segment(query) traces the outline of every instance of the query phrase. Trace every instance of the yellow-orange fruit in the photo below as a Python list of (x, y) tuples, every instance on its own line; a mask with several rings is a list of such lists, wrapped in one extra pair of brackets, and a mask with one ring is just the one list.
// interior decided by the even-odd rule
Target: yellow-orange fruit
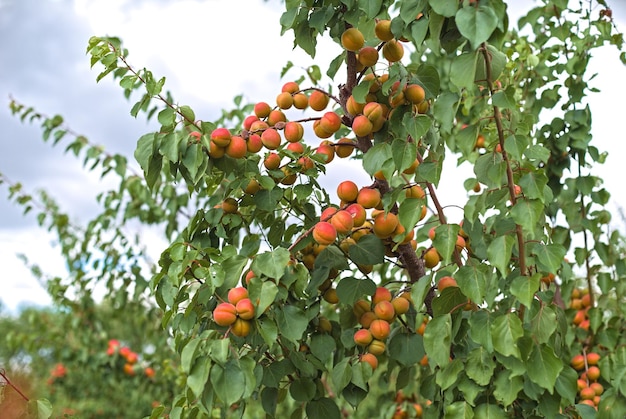
[(371, 324), (373, 321), (379, 319), (373, 311), (367, 311), (360, 316), (359, 321), (362, 327), (367, 328), (369, 328)]
[(432, 268), (436, 266), (440, 261), (440, 256), (436, 249), (434, 248), (429, 248), (425, 253), (423, 259), (424, 257), (424, 262), (426, 267), (428, 268)]
[(383, 341), (375, 339), (370, 344), (367, 349), (369, 353), (373, 354), (374, 355), (381, 355), (385, 352), (386, 346), (386, 345)]
[(334, 159), (335, 151), (334, 153), (334, 148), (332, 145), (325, 143), (321, 143), (316, 150), (316, 154), (320, 154), (325, 156), (325, 163), (329, 163)]
[(284, 136), (287, 141), (291, 143), (297, 142), (303, 139), (304, 132), (304, 128), (301, 123), (293, 121), (289, 121), (291, 122), (287, 122), (284, 128)]
[(352, 129), (357, 136), (361, 137), (365, 137), (373, 132), (373, 125), (371, 121), (364, 115), (359, 115), (354, 118), (352, 125)]
[(268, 154), (264, 160), (264, 166), (269, 170), (274, 170), (279, 169), (281, 161), (281, 157), (276, 153), (272, 152)]
[(326, 245), (330, 245), (336, 240), (337, 236), (337, 232), (333, 225), (328, 222), (324, 221), (316, 224), (312, 232), (313, 237), (315, 241), (319, 244)]
[(255, 115), (248, 115), (244, 120), (243, 124), (242, 124), (244, 129), (249, 131), (251, 127), (252, 123), (253, 123), (259, 120), (259, 118)]
[(233, 304), (224, 302), (219, 304), (213, 311), (213, 318), (216, 323), (221, 326), (229, 326), (236, 322), (237, 316), (236, 308)]
[(281, 138), (280, 134), (276, 130), (272, 128), (267, 128), (269, 129), (264, 130), (261, 135), (261, 139), (263, 144), (267, 149), (274, 150), (278, 148), (281, 143)]
[(411, 303), (408, 299), (400, 297), (399, 297), (392, 300), (391, 303), (393, 305), (395, 312), (396, 315), (399, 315), (404, 314), (409, 311)]
[(291, 93), (287, 92), (282, 92), (277, 96), (276, 100), (277, 106), (282, 109), (288, 109), (292, 107), (293, 105), (293, 97)]
[(320, 111), (324, 110), (328, 106), (329, 100), (329, 96), (322, 92), (315, 89), (309, 96), (309, 105), (313, 110)]
[(331, 217), (330, 221), (331, 223), (339, 234), (346, 234), (348, 233), (353, 229), (354, 221), (350, 213), (344, 210), (340, 210)]
[(237, 287), (230, 289), (227, 296), (228, 300), (231, 304), (236, 304), (241, 300), (245, 298), (248, 298), (248, 291), (246, 288), (242, 287)]
[(251, 329), (251, 325), (249, 321), (241, 318), (237, 318), (235, 322), (231, 327), (231, 332), (236, 336), (241, 337), (245, 337), (250, 334)]
[(422, 103), (425, 99), (425, 92), (422, 86), (415, 84), (408, 84), (404, 90), (404, 95), (407, 100), (413, 104), (418, 104)]
[(573, 357), (570, 363), (573, 368), (579, 371), (585, 368), (585, 360), (583, 356), (584, 355), (578, 354)]
[(346, 180), (338, 184), (337, 191), (337, 195), (339, 199), (345, 202), (352, 202), (356, 201), (359, 193), (359, 189), (357, 185), (352, 181)]
[(271, 126), (275, 126), (277, 123), (281, 122), (285, 122), (287, 121), (286, 116), (281, 110), (272, 110), (269, 115), (267, 119), (267, 123)]
[(289, 142), (286, 148), (288, 150), (296, 154), (301, 154), (305, 151), (304, 144), (301, 142)]
[(386, 238), (390, 237), (396, 228), (399, 222), (398, 218), (395, 214), (391, 213), (382, 213), (378, 214), (374, 220), (374, 225), (373, 230), (375, 235), (380, 238)]
[(244, 192), (249, 195), (253, 195), (257, 193), (260, 189), (260, 185), (258, 181), (255, 179), (250, 179), (247, 186), (243, 189)]
[(262, 149), (263, 145), (262, 140), (260, 135), (256, 134), (253, 134), (248, 137), (246, 145), (247, 145), (247, 151), (251, 153), (256, 153), (260, 151)]
[(360, 299), (355, 302), (353, 306), (353, 311), (356, 317), (359, 318), (365, 313), (370, 311), (371, 309), (371, 303), (363, 299)]
[(395, 37), (391, 31), (391, 20), (379, 20), (375, 26), (375, 35), (382, 41), (390, 41)]
[(365, 105), (366, 104), (357, 102), (351, 94), (347, 100), (346, 104), (346, 108), (349, 114), (355, 116), (363, 112), (363, 110)]
[(238, 204), (237, 200), (231, 197), (228, 197), (222, 202), (221, 207), (225, 214), (233, 214), (237, 213), (238, 209)]
[(376, 305), (380, 302), (385, 301), (390, 302), (392, 299), (392, 295), (390, 291), (385, 287), (380, 286), (376, 288), (375, 292), (372, 297), (372, 304)]
[(440, 278), (437, 284), (437, 288), (440, 292), (447, 288), (452, 287), (458, 287), (457, 281), (452, 277), (450, 276), (445, 276), (441, 278)]
[(420, 185), (413, 185), (410, 187), (405, 189), (405, 196), (408, 198), (417, 198), (421, 199), (425, 197), (425, 193), (423, 189)]
[(382, 49), (383, 57), (390, 62), (396, 62), (400, 61), (403, 57), (404, 53), (404, 48), (401, 43), (394, 39), (393, 39), (386, 42)]
[(365, 46), (359, 50), (358, 55), (358, 61), (365, 67), (373, 67), (377, 63), (379, 56), (379, 52), (375, 47)]
[(248, 145), (245, 139), (239, 136), (232, 136), (230, 141), (225, 150), (225, 154), (233, 158), (243, 158), (247, 153), (248, 149)]
[(588, 365), (597, 365), (600, 359), (600, 355), (599, 354), (594, 352), (589, 352), (591, 353), (587, 353), (587, 361)]
[(268, 128), (269, 128), (269, 126), (267, 122), (261, 120), (257, 120), (252, 123), (250, 127), (250, 132), (255, 133), (259, 133)]
[(367, 346), (372, 342), (373, 338), (370, 331), (366, 329), (360, 329), (354, 333), (354, 341), (358, 346), (362, 346), (363, 347)]
[(323, 294), (323, 296), (324, 300), (331, 304), (337, 304), (339, 301), (337, 294), (336, 289), (332, 288), (328, 288)]
[(300, 89), (298, 83), (297, 83), (293, 81), (289, 81), (284, 84), (281, 89), (281, 92), (287, 92), (291, 94), (293, 94), (299, 91)]
[(236, 308), (238, 316), (242, 319), (247, 320), (254, 318), (255, 312), (255, 308), (253, 304), (249, 298), (243, 298), (236, 303)]
[(334, 112), (326, 112), (322, 117), (320, 121), (320, 126), (323, 130), (331, 133), (332, 134), (338, 131), (341, 127), (341, 118)]
[(358, 192), (357, 199), (356, 197), (356, 202), (361, 205), (365, 209), (374, 208), (380, 204), (381, 200), (381, 196), (379, 190), (375, 188), (361, 188)]
[(254, 112), (257, 117), (260, 118), (266, 118), (270, 113), (272, 109), (270, 105), (268, 103), (264, 102), (260, 102), (254, 105)]
[(390, 325), (388, 321), (380, 319), (377, 319), (372, 321), (369, 327), (369, 330), (374, 338), (381, 340), (385, 339), (389, 336), (390, 332)]
[(341, 38), (341, 44), (346, 50), (355, 52), (360, 50), (363, 46), (365, 41), (362, 33), (358, 29), (353, 27), (346, 30), (342, 33)]
[(309, 98), (303, 93), (296, 93), (298, 94), (293, 95), (293, 105), (296, 109), (303, 110), (307, 108), (309, 104)]
[(368, 363), (371, 367), (373, 371), (374, 370), (378, 367), (378, 360), (376, 356), (374, 354), (370, 353), (366, 353), (361, 355), (360, 356), (360, 362)]
[(395, 316), (395, 310), (393, 304), (389, 301), (379, 301), (374, 307), (374, 312), (379, 319), (388, 321), (389, 322), (393, 320)]
[(227, 147), (231, 140), (231, 135), (227, 128), (218, 128), (213, 130), (210, 136), (211, 141), (216, 145), (220, 147)]
[(376, 102), (369, 102), (364, 106), (363, 110), (363, 114), (373, 123), (378, 120), (384, 117), (384, 110), (381, 104)]
[(338, 157), (343, 158), (349, 157), (353, 152), (356, 147), (356, 143), (350, 138), (343, 137), (338, 140), (335, 144), (335, 153)]
[(595, 381), (599, 379), (600, 375), (600, 369), (596, 366), (590, 366), (587, 371), (587, 376), (590, 380)]

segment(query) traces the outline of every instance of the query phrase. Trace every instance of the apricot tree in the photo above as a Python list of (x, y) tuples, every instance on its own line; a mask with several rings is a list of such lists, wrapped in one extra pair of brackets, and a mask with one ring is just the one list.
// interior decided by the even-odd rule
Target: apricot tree
[[(495, 417), (626, 417), (626, 350), (624, 330), (624, 249), (619, 234), (606, 232), (611, 215), (604, 207), (610, 196), (590, 170), (606, 156), (591, 143), (591, 112), (584, 99), (594, 91), (587, 69), (591, 50), (608, 43), (623, 48), (606, 1), (582, 1), (570, 7), (565, 0), (545, 0), (518, 22), (525, 35), (512, 28), (504, 0), (376, 0), (287, 0), (280, 24), (284, 33), (293, 32), (296, 47), (315, 57), (318, 37), (331, 37), (344, 51), (324, 67), (331, 84), (323, 86), (318, 65), (276, 88), (276, 96), (243, 106), (241, 99), (217, 121), (207, 121), (163, 91), (165, 80), (130, 65), (120, 39), (94, 36), (88, 44), (91, 63), (105, 66), (97, 78), (113, 76), (127, 95), (142, 94), (130, 113), (156, 116), (161, 128), (138, 139), (135, 155), (144, 176), (128, 173), (124, 157), (107, 155), (78, 136), (67, 147), (78, 154), (87, 147), (85, 160), (121, 177), (120, 189), (102, 198), (104, 206), (123, 219), (162, 224), (170, 240), (148, 285), (164, 315), (163, 324), (179, 357), (183, 389), (169, 406), (156, 407), (151, 417), (241, 416), (266, 414), (270, 417)], [(348, 172), (333, 191), (320, 186), (326, 166), (343, 157), (372, 180), (359, 186)], [(468, 194), (457, 199), (463, 215), (440, 204), (438, 185), (443, 178), (462, 183)], [(60, 119), (46, 118), (14, 102), (14, 113), (44, 120), (45, 135), (59, 140), (68, 133)], [(466, 180), (443, 162), (452, 158), (473, 172)], [(91, 226), (105, 230), (105, 214)], [(111, 284), (121, 274), (112, 268)]]

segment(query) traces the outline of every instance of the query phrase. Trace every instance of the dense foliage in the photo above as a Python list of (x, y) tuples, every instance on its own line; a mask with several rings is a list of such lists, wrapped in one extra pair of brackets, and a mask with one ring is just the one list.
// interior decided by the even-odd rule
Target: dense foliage
[[(105, 66), (97, 78), (114, 77), (128, 98), (141, 94), (130, 114), (157, 118), (161, 128), (138, 139), (134, 156), (144, 173), (130, 172), (125, 156), (110, 155), (64, 126), (61, 116), (47, 117), (14, 101), (10, 105), (17, 116), (42, 123), (45, 139), (57, 143), (71, 136), (67, 149), (84, 158), (86, 167), (119, 177), (119, 188), (98, 196), (104, 212), (84, 228), (74, 227), (47, 196), (27, 196), (19, 184), (10, 184), (11, 197), (26, 208), (39, 210), (39, 221), (58, 233), (72, 277), (48, 282), (58, 305), (73, 315), (53, 314), (75, 325), (77, 345), (69, 356), (52, 340), (49, 359), (90, 366), (92, 385), (101, 369), (130, 363), (115, 342), (107, 344), (113, 355), (95, 355), (94, 342), (121, 339), (141, 352), (152, 345), (158, 380), (170, 379), (170, 387), (134, 376), (137, 398), (109, 408), (132, 408), (148, 397), (165, 404), (154, 409), (151, 417), (385, 417), (468, 418), (545, 417), (622, 418), (626, 416), (626, 338), (623, 311), (626, 269), (622, 237), (608, 227), (612, 215), (604, 208), (610, 196), (592, 170), (607, 157), (592, 144), (590, 110), (584, 99), (595, 91), (587, 70), (593, 49), (612, 43), (619, 52), (624, 44), (605, 1), (544, 0), (513, 27), (503, 0), (287, 0), (280, 22), (283, 32), (294, 33), (295, 45), (315, 57), (318, 38), (330, 37), (344, 48), (332, 62), (313, 66), (276, 89), (276, 96), (245, 105), (240, 97), (217, 121), (207, 121), (164, 91), (165, 79), (131, 66), (119, 38), (92, 37), (87, 48), (93, 66)], [(139, 238), (125, 233), (130, 221), (159, 227), (170, 242), (155, 266), (146, 263)], [(328, 165), (338, 158), (352, 158), (355, 169), (372, 177), (368, 185), (357, 185), (347, 173), (334, 191), (319, 186)], [(147, 334), (137, 341), (103, 332), (109, 323), (96, 314), (124, 321), (130, 316)], [(443, 178), (462, 183), (466, 191), (453, 208), (441, 206), (437, 188)], [(107, 300), (97, 310), (89, 291), (96, 282), (108, 288)], [(444, 162), (447, 158), (473, 170), (466, 180)], [(78, 394), (68, 366), (61, 392)], [(297, 67), (288, 62), (282, 76), (293, 75)], [(100, 327), (79, 328), (95, 316)], [(322, 68), (331, 83), (323, 86)], [(45, 324), (45, 312), (33, 325)], [(154, 298), (161, 314), (149, 305)]]

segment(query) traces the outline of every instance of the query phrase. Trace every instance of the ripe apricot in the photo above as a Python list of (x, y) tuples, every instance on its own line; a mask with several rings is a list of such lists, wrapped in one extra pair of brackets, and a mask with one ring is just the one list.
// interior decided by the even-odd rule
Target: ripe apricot
[(359, 189), (357, 185), (352, 181), (346, 180), (338, 184), (337, 191), (337, 195), (339, 199), (345, 202), (352, 202), (356, 201), (359, 193)]
[(248, 298), (248, 291), (246, 288), (242, 287), (237, 287), (230, 289), (227, 296), (228, 300), (231, 304), (236, 304), (241, 300), (245, 298)]
[(603, 385), (597, 382), (593, 382), (588, 386), (594, 390), (596, 396), (600, 396), (603, 392), (604, 390)]
[(376, 102), (370, 102), (365, 105), (363, 109), (363, 113), (372, 123), (384, 117), (384, 110), (381, 104)]
[(356, 143), (352, 139), (343, 137), (338, 140), (335, 144), (335, 153), (338, 157), (343, 158), (349, 157), (353, 152), (356, 147)]
[(367, 353), (360, 355), (360, 361), (368, 364), (371, 366), (372, 370), (375, 370), (378, 366), (378, 360), (376, 356), (374, 354), (370, 353)]
[(262, 140), (260, 135), (256, 134), (253, 134), (248, 137), (247, 142), (247, 151), (251, 153), (256, 153), (260, 151), (262, 149), (263, 145)]
[(422, 103), (425, 99), (425, 92), (422, 86), (415, 84), (408, 84), (404, 90), (404, 95), (407, 100), (411, 103), (416, 105)]
[(305, 150), (304, 145), (302, 142), (289, 142), (287, 145), (286, 150), (288, 150), (298, 155), (302, 154)]
[(277, 96), (276, 100), (277, 106), (281, 109), (286, 109), (284, 110), (291, 108), (293, 105), (293, 97), (291, 93), (287, 92), (282, 92), (278, 95)]
[(240, 337), (244, 337), (248, 336), (251, 330), (251, 323), (247, 320), (241, 318), (237, 318), (237, 319), (231, 327), (231, 332), (236, 336)]
[(350, 213), (344, 210), (340, 210), (331, 217), (330, 221), (331, 223), (339, 234), (347, 234), (353, 229), (354, 221)]
[(324, 110), (328, 106), (329, 100), (329, 96), (322, 92), (318, 90), (314, 90), (309, 97), (309, 105), (313, 110), (320, 111)]
[(244, 129), (249, 131), (253, 123), (259, 120), (259, 118), (255, 115), (248, 115), (244, 120), (243, 124), (242, 124)]
[(361, 188), (358, 192), (358, 194), (356, 198), (356, 202), (361, 205), (365, 209), (374, 208), (380, 204), (381, 200), (381, 195), (378, 189), (374, 188)]
[(410, 302), (407, 298), (399, 297), (392, 300), (391, 303), (393, 305), (394, 309), (396, 315), (399, 315), (404, 314), (408, 312), (410, 308)]
[(284, 129), (283, 133), (286, 140), (291, 143), (300, 142), (303, 138), (304, 132), (304, 128), (300, 122), (291, 121), (286, 123)]
[(286, 115), (280, 110), (275, 110), (271, 111), (267, 119), (267, 123), (271, 126), (275, 126), (278, 123), (287, 121)]
[(328, 207), (323, 210), (320, 216), (320, 221), (329, 221), (333, 215), (339, 211), (339, 209), (331, 206), (332, 207)]
[(361, 324), (361, 326), (368, 329), (373, 321), (378, 319), (376, 315), (373, 311), (367, 311), (360, 316), (359, 320), (359, 324)]
[(393, 304), (389, 301), (379, 301), (374, 307), (374, 312), (379, 319), (388, 321), (388, 322), (393, 320), (395, 316), (395, 310)]
[(575, 314), (573, 320), (572, 319), (573, 324), (578, 326), (579, 325), (586, 319), (586, 311), (584, 310), (578, 310)]
[(336, 289), (332, 288), (330, 288), (324, 292), (323, 297), (324, 300), (331, 304), (336, 304), (340, 301), (337, 295)]
[(338, 131), (341, 127), (341, 118), (334, 112), (326, 112), (322, 117), (320, 121), (320, 126), (324, 131), (329, 132), (333, 134)]
[(293, 105), (296, 109), (303, 110), (307, 108), (309, 104), (309, 98), (303, 93), (298, 93), (294, 95), (293, 96)]
[(358, 29), (353, 27), (346, 30), (342, 33), (341, 38), (341, 43), (344, 48), (349, 51), (355, 52), (360, 50), (363, 46), (365, 41), (362, 33)]
[(588, 387), (581, 389), (579, 393), (580, 394), (580, 398), (584, 400), (592, 400), (595, 396), (596, 395), (594, 390), (592, 388)]
[(235, 322), (237, 318), (237, 314), (235, 306), (233, 304), (224, 302), (217, 305), (217, 306), (213, 311), (213, 318), (216, 323), (221, 326), (230, 326)]
[(600, 355), (599, 354), (594, 352), (589, 352), (591, 353), (587, 353), (587, 361), (588, 365), (597, 365), (600, 359)]
[(399, 222), (398, 218), (395, 214), (391, 213), (382, 213), (378, 214), (374, 220), (374, 225), (373, 230), (375, 235), (380, 238), (386, 238), (390, 237), (396, 228)]
[(369, 330), (374, 338), (381, 340), (385, 339), (389, 336), (390, 332), (390, 325), (388, 321), (380, 319), (374, 319), (369, 326)]
[(366, 104), (357, 102), (353, 96), (352, 95), (348, 97), (346, 104), (346, 108), (349, 114), (355, 116), (363, 112), (363, 110), (365, 105)]
[(313, 237), (316, 242), (323, 245), (330, 245), (336, 240), (337, 236), (337, 232), (335, 228), (330, 223), (325, 221), (321, 221), (316, 224), (312, 232)]
[(359, 50), (358, 55), (358, 61), (365, 67), (371, 67), (375, 66), (378, 61), (379, 55), (378, 50), (374, 47), (369, 46), (365, 46)]
[(353, 203), (348, 205), (345, 210), (351, 214), (354, 223), (354, 227), (361, 227), (365, 223), (367, 215), (365, 208), (361, 204), (357, 203)]
[(238, 210), (238, 202), (234, 198), (230, 197), (228, 198), (227, 198), (222, 202), (221, 207), (224, 213), (229, 214), (235, 214)]
[(252, 302), (249, 298), (243, 298), (236, 303), (236, 307), (237, 313), (239, 317), (245, 320), (249, 320), (254, 318), (255, 312), (255, 308)]
[(373, 125), (371, 121), (364, 115), (359, 115), (354, 118), (352, 125), (352, 129), (357, 136), (361, 137), (365, 137), (373, 132)]
[(299, 84), (293, 81), (289, 81), (284, 84), (281, 89), (281, 92), (287, 92), (291, 94), (294, 94), (300, 90)]
[(230, 141), (225, 150), (225, 154), (232, 158), (244, 158), (248, 150), (248, 145), (245, 139), (240, 136), (232, 136)]
[(385, 301), (390, 302), (392, 299), (392, 295), (390, 291), (385, 287), (380, 286), (376, 288), (375, 292), (372, 297), (372, 304), (376, 305), (380, 302)]
[(447, 288), (452, 287), (458, 287), (457, 281), (452, 277), (450, 276), (445, 276), (441, 278), (440, 278), (437, 284), (437, 287), (440, 292)]
[(267, 149), (271, 150), (275, 150), (280, 146), (281, 142), (281, 138), (280, 134), (276, 130), (272, 128), (267, 128), (261, 135), (261, 139), (263, 144)]
[(371, 311), (371, 303), (363, 299), (360, 299), (355, 302), (353, 307), (353, 311), (358, 320), (364, 313)]
[(384, 20), (380, 20), (376, 23), (375, 28), (375, 35), (382, 41), (390, 41), (395, 37), (391, 31), (391, 20)]
[(264, 118), (268, 117), (272, 109), (270, 105), (268, 103), (264, 102), (260, 102), (254, 105), (254, 114), (259, 118)]
[(422, 199), (425, 197), (425, 193), (422, 187), (421, 186), (416, 184), (417, 185), (413, 185), (410, 187), (405, 189), (405, 196), (408, 198), (415, 198)]
[(587, 371), (587, 377), (592, 381), (596, 381), (599, 379), (600, 375), (600, 369), (596, 366), (590, 366)]
[(213, 130), (210, 136), (211, 141), (216, 145), (220, 147), (227, 147), (231, 140), (231, 135), (227, 128), (218, 128)]
[(269, 170), (275, 170), (279, 168), (280, 166), (281, 161), (281, 157), (276, 153), (272, 152), (268, 154), (264, 160), (264, 166)]
[(573, 368), (579, 371), (584, 369), (585, 365), (585, 360), (583, 356), (584, 355), (578, 354), (573, 357), (570, 363)]
[(373, 337), (370, 331), (366, 329), (360, 329), (354, 333), (354, 341), (358, 346), (362, 346), (363, 347), (367, 346), (372, 342), (373, 338)]
[(394, 39), (393, 39), (386, 42), (382, 49), (383, 57), (388, 61), (393, 63), (401, 60), (404, 54), (404, 48), (401, 43)]
[(374, 355), (381, 355), (385, 352), (386, 346), (384, 342), (380, 340), (374, 339), (367, 348), (368, 352)]
[(423, 257), (425, 265), (428, 268), (432, 268), (436, 266), (440, 261), (440, 256), (436, 249), (433, 247), (426, 251)]

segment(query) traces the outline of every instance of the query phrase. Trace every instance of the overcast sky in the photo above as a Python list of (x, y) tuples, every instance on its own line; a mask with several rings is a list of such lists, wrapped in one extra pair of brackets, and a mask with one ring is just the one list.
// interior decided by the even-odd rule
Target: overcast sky
[[(63, 153), (64, 147), (54, 147), (42, 141), (39, 127), (22, 123), (8, 111), (9, 95), (49, 115), (61, 114), (70, 127), (111, 152), (127, 154), (131, 160), (137, 138), (155, 128), (142, 117), (134, 120), (129, 114), (131, 104), (124, 99), (121, 89), (108, 78), (96, 84), (97, 69), (90, 70), (86, 47), (89, 36), (96, 35), (120, 36), (130, 51), (130, 63), (137, 67), (148, 67), (157, 77), (166, 76), (166, 87), (181, 104), (192, 105), (199, 119), (217, 119), (220, 109), (230, 106), (233, 96), (243, 93), (248, 101), (272, 101), (281, 87), (280, 72), (287, 59), (304, 68), (312, 62), (306, 54), (292, 50), (293, 35), (280, 36), (279, 18), (283, 7), (278, 0), (207, 0), (203, 1), (137, 0), (0, 0), (0, 99), (0, 171), (14, 182), (22, 182), (27, 192), (44, 187), (78, 222), (85, 222), (98, 213), (94, 194), (110, 185), (82, 169), (80, 161)], [(54, 245), (54, 237), (37, 227), (34, 216), (22, 216), (20, 207), (6, 203), (7, 187), (0, 185), (0, 301), (11, 310), (24, 303), (46, 304), (49, 300), (45, 291), (33, 278), (15, 254), (24, 253), (51, 275), (65, 275), (65, 269)], [(625, 92), (626, 70), (620, 63), (613, 47), (594, 53), (593, 70), (601, 72), (593, 84), (603, 91), (590, 99), (594, 121), (594, 141), (599, 148), (609, 152), (608, 162), (598, 173), (603, 176), (616, 204), (626, 206), (626, 195), (622, 186), (623, 158), (626, 148), (621, 128)], [(321, 42), (318, 56), (321, 69), (340, 52), (340, 47), (330, 42)], [(331, 183), (348, 173), (346, 163), (332, 163), (328, 177)], [(620, 9), (613, 10), (620, 29), (626, 31), (624, 5), (613, 0)], [(449, 199), (464, 191), (460, 185), (443, 185)], [(510, 2), (516, 4), (513, 14), (518, 16), (530, 2)], [(365, 176), (355, 178), (351, 171), (352, 180), (365, 182)]]

